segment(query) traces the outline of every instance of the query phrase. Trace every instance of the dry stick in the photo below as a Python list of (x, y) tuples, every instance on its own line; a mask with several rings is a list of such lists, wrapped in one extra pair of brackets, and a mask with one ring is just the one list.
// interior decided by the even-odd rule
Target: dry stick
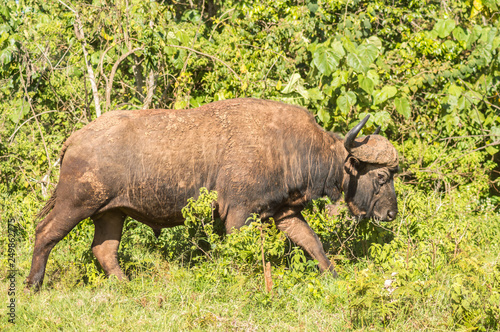
[(269, 263), (268, 261), (266, 265), (264, 254), (264, 237), (263, 232), (262, 225), (260, 226), (261, 246), (262, 263), (263, 267), (264, 279), (267, 293), (271, 293), (273, 284), (271, 274), (271, 268), (270, 261)]
[(471, 150), (452, 160), (446, 163), (443, 167), (455, 161), (460, 159), (465, 156), (469, 154), (486, 148), (490, 146), (500, 145), (500, 139), (499, 141), (495, 141), (491, 143), (475, 149)]
[(130, 50), (119, 58), (113, 66), (110, 74), (109, 79), (106, 85), (106, 109), (109, 110), (109, 107), (111, 103), (110, 98), (111, 91), (113, 84), (114, 77), (116, 73), (118, 67), (123, 60), (131, 54), (144, 49), (144, 47), (139, 47), (132, 50)]
[(266, 91), (267, 87), (267, 78), (270, 72), (277, 62), (279, 58), (280, 57), (276, 57), (276, 59), (272, 65), (267, 72), (264, 78), (264, 80), (265, 86), (263, 90), (263, 95), (265, 91)]
[(96, 111), (96, 115), (98, 118), (101, 114), (100, 100), (97, 86), (94, 73), (91, 65), (89, 61), (89, 57), (88, 53), (86, 49), (87, 45), (81, 21), (78, 12), (70, 7), (62, 1), (58, 0), (58, 1), (72, 12), (75, 16), (75, 21), (74, 26), (76, 38), (81, 42), (83, 52), (85, 64), (87, 68), (89, 78), (94, 98), (95, 109)]
[[(112, 45), (105, 49), (101, 55), (99, 63), (99, 67), (101, 75), (104, 78), (106, 86), (108, 85), (108, 79), (103, 70), (103, 65), (104, 59), (107, 53), (108, 52), (114, 47), (117, 45)], [(120, 41), (121, 40), (117, 41), (120, 42)]]
[(204, 253), (206, 257), (210, 259), (210, 261), (213, 261), (212, 257), (198, 245), (195, 241), (191, 239), (191, 243), (192, 243), (200, 250)]
[(484, 134), (480, 135), (473, 135), (455, 136), (449, 137), (440, 139), (441, 141), (455, 139), (471, 138), (474, 137), (500, 137), (500, 135), (492, 134)]
[[(95, 76), (91, 65), (89, 61), (89, 56), (86, 47), (87, 47), (81, 21), (79, 17), (78, 13), (75, 13), (76, 17), (75, 32), (82, 45), (82, 49), (84, 54), (84, 60), (86, 65), (89, 78), (91, 85), (92, 93), (93, 91), (94, 103), (96, 112), (96, 116), (99, 117), (101, 114), (100, 100), (98, 92), (98, 88), (96, 82)], [(77, 34), (76, 31), (80, 31)]]
[(149, 109), (156, 87), (156, 80), (153, 69), (151, 70), (146, 81), (147, 89), (147, 93), (145, 98), (144, 101), (142, 109)]
[(25, 121), (20, 125), (16, 129), (12, 135), (10, 136), (8, 140), (11, 142), (15, 136), (15, 135), (20, 128), (25, 124), (31, 120), (44, 114), (56, 112), (60, 112), (56, 110), (51, 110), (49, 111), (45, 111), (38, 114), (36, 114)]
[(41, 49), (39, 45), (37, 43), (36, 46), (40, 51), (42, 55), (46, 60), (49, 65), (50, 65), (52, 73), (54, 71), (54, 67), (53, 67), (51, 62), (47, 55), (46, 54), (48, 51), (48, 46), (49, 46), (48, 44), (45, 51)]
[(214, 56), (198, 51), (188, 47), (176, 45), (166, 45), (167, 47), (171, 47), (175, 48), (184, 49), (191, 51), (194, 53), (205, 56), (213, 60), (213, 61), (217, 61), (221, 63), (226, 67), (237, 77), (241, 84), (242, 84), (241, 78), (240, 77), (227, 63), (220, 59)]

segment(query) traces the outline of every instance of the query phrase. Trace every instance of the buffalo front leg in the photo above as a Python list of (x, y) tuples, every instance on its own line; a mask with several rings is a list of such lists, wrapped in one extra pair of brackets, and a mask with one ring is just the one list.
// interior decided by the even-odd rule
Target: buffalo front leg
[(297, 245), (303, 248), (311, 257), (319, 262), (320, 272), (329, 271), (336, 277), (338, 276), (333, 267), (333, 265), (327, 257), (322, 245), (317, 235), (310, 227), (304, 219), (300, 216), (292, 216), (279, 220), (277, 223), (277, 228), (284, 232), (288, 237), (291, 240)]
[(128, 280), (128, 279), (121, 269), (118, 262), (118, 250), (121, 238), (124, 221), (126, 216), (122, 213), (118, 211), (108, 212), (93, 219), (95, 227), (95, 233), (92, 248), (93, 253), (99, 262), (107, 276), (115, 275), (120, 280)]

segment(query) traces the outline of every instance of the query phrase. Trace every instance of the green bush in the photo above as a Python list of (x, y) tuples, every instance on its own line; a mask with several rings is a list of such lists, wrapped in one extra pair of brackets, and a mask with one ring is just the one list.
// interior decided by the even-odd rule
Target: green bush
[[(7, 219), (15, 222), (18, 281), (28, 275), (36, 225), (34, 218), (58, 180), (60, 147), (68, 136), (102, 113), (116, 109), (166, 108), (183, 109), (234, 97), (254, 97), (278, 100), (307, 107), (323, 128), (344, 133), (367, 114), (372, 114), (363, 132), (371, 133), (378, 125), (399, 151), (401, 172), (395, 182), (399, 207), (398, 219), (385, 223), (352, 219), (343, 203), (336, 203), (337, 214), (331, 215), (327, 197), (310, 203), (302, 213), (321, 240), (340, 277), (337, 281), (319, 274), (315, 263), (269, 222), (253, 216), (245, 227), (226, 236), (221, 221), (211, 215), (216, 193), (203, 191), (197, 199), (189, 200), (183, 214), (187, 225), (163, 230), (157, 239), (149, 227), (127, 218), (119, 254), (120, 264), (132, 281), (127, 287), (106, 278), (90, 249), (93, 235), (92, 221), (84, 220), (54, 248), (48, 263), (45, 287), (61, 297), (20, 298), (33, 305), (21, 319), (27, 327), (76, 329), (88, 315), (105, 331), (115, 311), (125, 310), (140, 318), (153, 295), (142, 296), (142, 286), (159, 293), (168, 288), (173, 292), (160, 295), (190, 313), (182, 324), (163, 311), (160, 317), (171, 317), (175, 324), (154, 325), (159, 329), (252, 329), (290, 321), (289, 330), (301, 326), (296, 314), (306, 309), (319, 314), (297, 329), (499, 330), (499, 221), (497, 180), (500, 126), (499, 69), (500, 30), (497, 1), (310, 1), (270, 0), (166, 2), (131, 0), (110, 5), (105, 1), (65, 2), (73, 12), (60, 2), (8, 1), (0, 4), (0, 212), (0, 248), (8, 248)], [(72, 312), (74, 288), (89, 296), (101, 289), (134, 300), (124, 309), (118, 303), (104, 320), (96, 316), (105, 306), (87, 298), (82, 302), (97, 314), (78, 312), (83, 316), (64, 325), (55, 311), (41, 313), (34, 307), (46, 308), (46, 301), (65, 302), (63, 312)], [(248, 314), (242, 318), (256, 325), (234, 325), (227, 306), (234, 301), (260, 311), (262, 318)], [(205, 288), (217, 295), (204, 301), (221, 301), (227, 307), (217, 314), (204, 312), (188, 293), (203, 294)], [(262, 257), (272, 265), (273, 292), (264, 291)], [(120, 329), (127, 330), (126, 317), (117, 314)], [(1, 256), (0, 270), (7, 271), (7, 256)], [(89, 79), (89, 67), (96, 79), (95, 92)], [(327, 324), (321, 317), (346, 324)], [(84, 35), (76, 34), (79, 19)], [(7, 283), (5, 274), (0, 273), (0, 281)]]

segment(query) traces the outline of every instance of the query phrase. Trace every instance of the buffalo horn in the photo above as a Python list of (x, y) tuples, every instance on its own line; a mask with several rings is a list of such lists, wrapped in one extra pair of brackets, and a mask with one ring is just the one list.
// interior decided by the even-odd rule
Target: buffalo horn
[(382, 126), (378, 126), (374, 132), (374, 133), (372, 134), (377, 135), (380, 133), (381, 127)]
[(350, 154), (362, 162), (384, 165), (388, 167), (396, 167), (398, 164), (398, 157), (397, 152), (393, 145), (385, 137), (378, 135), (380, 127), (375, 130), (374, 134), (359, 138), (356, 137), (361, 129), (366, 123), (370, 115), (367, 115), (362, 121), (348, 132), (345, 138), (344, 145), (348, 153)]
[(369, 113), (363, 120), (349, 131), (345, 137), (344, 145), (347, 151), (350, 152), (353, 143), (360, 130), (362, 129), (368, 120), (370, 116)]

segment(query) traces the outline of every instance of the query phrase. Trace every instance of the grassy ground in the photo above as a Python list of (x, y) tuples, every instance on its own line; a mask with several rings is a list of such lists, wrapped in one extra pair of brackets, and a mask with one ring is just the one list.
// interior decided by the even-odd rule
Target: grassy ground
[[(239, 274), (231, 281), (204, 281), (195, 275), (203, 271), (158, 261), (158, 265), (147, 271), (140, 272), (128, 284), (114, 279), (101, 279), (90, 284), (69, 285), (67, 280), (50, 284), (37, 294), (27, 294), (17, 292), (16, 324), (9, 324), (2, 318), (2, 330), (13, 331), (44, 331), (48, 330), (103, 331), (161, 330), (166, 331), (198, 330), (289, 331), (315, 331), (380, 330), (383, 326), (368, 323), (356, 322), (354, 310), (349, 306), (348, 291), (344, 277), (336, 280), (327, 275), (319, 278), (323, 294), (319, 297), (309, 292), (307, 284), (299, 284), (285, 291), (279, 289), (268, 295), (263, 286), (262, 274)], [(410, 320), (395, 317), (384, 328), (391, 330), (446, 330), (443, 325), (450, 313), (440, 312), (441, 303), (428, 302), (423, 305)], [(6, 309), (4, 305), (0, 312), (5, 318)], [(443, 298), (436, 298), (436, 302), (447, 301)], [(2, 282), (3, 289), (7, 288), (7, 282)]]
[[(340, 278), (319, 274), (313, 261), (307, 260), (302, 251), (295, 248), (273, 227), (264, 228), (264, 249), (267, 261), (272, 263), (273, 290), (270, 294), (265, 289), (261, 258), (260, 228), (251, 227), (222, 238), (217, 237), (208, 221), (211, 215), (209, 203), (193, 202), (194, 207), (209, 207), (202, 233), (196, 221), (190, 220), (190, 226), (165, 230), (157, 240), (150, 229), (134, 221), (127, 222), (119, 253), (120, 264), (132, 281), (124, 282), (106, 278), (90, 251), (94, 227), (90, 221), (83, 222), (55, 247), (49, 258), (44, 285), (40, 292), (25, 294), (23, 282), (29, 272), (34, 235), (34, 222), (30, 219), (16, 219), (15, 257), (16, 261), (15, 296), (8, 292), (10, 284), (8, 250), (0, 261), (0, 287), (6, 291), (0, 292), (0, 331), (130, 331), (135, 330), (170, 331), (491, 331), (500, 330), (500, 216), (486, 200), (472, 204), (468, 191), (437, 197), (399, 187), (400, 215), (395, 221), (381, 225), (370, 223), (354, 224), (345, 214), (328, 218), (320, 203), (306, 210), (306, 217), (324, 243), (330, 257), (336, 262)], [(15, 322), (10, 324), (8, 302), (15, 298)], [(8, 248), (8, 237), (1, 235), (2, 248)], [(205, 254), (197, 248), (204, 245)]]

